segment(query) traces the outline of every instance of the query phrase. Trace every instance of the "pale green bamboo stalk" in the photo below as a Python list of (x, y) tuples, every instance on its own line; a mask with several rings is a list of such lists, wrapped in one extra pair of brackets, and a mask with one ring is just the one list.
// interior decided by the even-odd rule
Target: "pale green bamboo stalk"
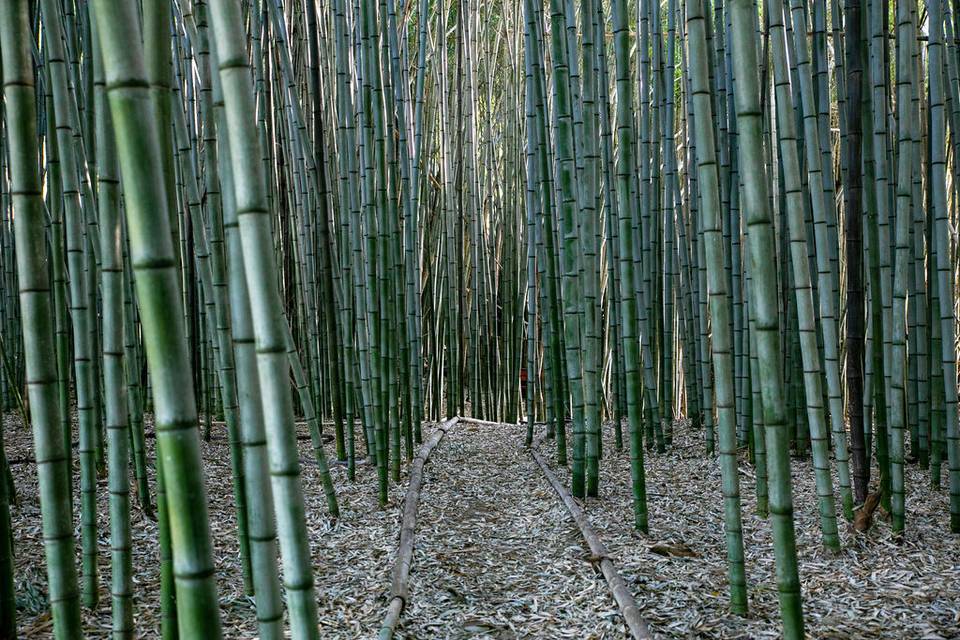
[[(846, 518), (853, 519), (853, 496), (851, 490), (849, 459), (844, 422), (842, 390), (840, 381), (838, 327), (835, 300), (836, 294), (833, 288), (834, 275), (831, 270), (829, 222), (836, 214), (831, 193), (819, 199), (814, 195), (811, 200), (815, 226), (816, 261), (818, 276), (819, 319), (823, 337), (823, 346), (831, 429), (840, 493)], [(790, 7), (795, 25), (793, 30), (802, 99), (805, 160), (809, 185), (831, 183), (828, 191), (832, 192), (832, 178), (823, 174), (832, 171), (832, 165), (823, 168), (822, 159), (830, 159), (830, 149), (821, 147), (821, 133), (818, 128), (818, 113), (814, 103), (813, 84), (807, 50), (806, 29), (795, 26), (804, 23), (804, 5), (798, 0), (791, 0)]]
[(339, 508), (322, 441), (319, 422), (319, 416), (314, 406), (307, 384), (307, 379), (293, 340), (289, 327), (287, 327), (285, 337), (286, 346), (289, 362), (301, 405), (310, 435), (318, 470), (330, 515), (335, 518), (339, 516)]
[(248, 290), (242, 267), (243, 257), (238, 223), (233, 170), (230, 159), (232, 154), (231, 141), (226, 132), (228, 126), (224, 110), (216, 43), (213, 38), (210, 51), (212, 101), (217, 126), (218, 160), (226, 251), (233, 349), (237, 374), (237, 386), (245, 493), (248, 504), (248, 522), (251, 545), (251, 564), (252, 584), (257, 605), (258, 627), (262, 638), (282, 637), (282, 601), (276, 557), (277, 553), (276, 530), (273, 519), (274, 501), (267, 479), (269, 471), (261, 394), (259, 386)]
[(566, 20), (562, 0), (551, 0), (551, 53), (553, 65), (553, 84), (556, 118), (555, 144), (556, 148), (557, 178), (561, 198), (557, 209), (562, 225), (561, 261), (562, 265), (564, 324), (567, 381), (573, 402), (574, 450), (572, 493), (578, 497), (585, 497), (584, 440), (585, 417), (581, 345), (581, 323), (579, 309), (579, 272), (578, 267), (580, 250), (576, 221), (579, 216), (578, 198), (574, 181), (576, 170), (574, 154), (574, 136), (570, 89), (569, 57), (566, 48)]
[(917, 136), (917, 124), (920, 114), (915, 112), (912, 100), (913, 84), (912, 50), (915, 45), (915, 29), (912, 21), (913, 3), (907, 0), (897, 2), (896, 95), (898, 122), (895, 239), (896, 249), (893, 280), (892, 339), (892, 354), (890, 382), (890, 421), (891, 437), (890, 442), (892, 527), (895, 535), (901, 534), (904, 528), (905, 513), (904, 478), (904, 432), (906, 417), (904, 413), (905, 394), (904, 381), (904, 363), (906, 356), (906, 313), (907, 279), (912, 260), (909, 254), (909, 233), (912, 220), (911, 199), (912, 195), (913, 141)]
[[(769, 26), (772, 43), (776, 107), (779, 117), (778, 135), (780, 144), (780, 159), (783, 169), (787, 224), (796, 308), (807, 417), (809, 426), (823, 542), (828, 549), (839, 550), (840, 544), (837, 528), (835, 503), (829, 461), (828, 438), (821, 383), (821, 371), (805, 224), (804, 190), (802, 185), (793, 100), (789, 88), (789, 79), (782, 0), (770, 0), (767, 6), (770, 12)], [(817, 163), (820, 154), (811, 154), (805, 161)]]
[(233, 344), (231, 315), (233, 308), (230, 301), (224, 233), (221, 183), (219, 170), (222, 162), (218, 153), (216, 128), (217, 110), (214, 106), (214, 89), (219, 87), (219, 79), (212, 61), (208, 31), (208, 19), (206, 3), (200, 0), (194, 3), (192, 16), (184, 14), (184, 21), (189, 28), (193, 24), (196, 32), (190, 34), (197, 45), (197, 58), (201, 83), (199, 104), (203, 128), (204, 151), (203, 184), (205, 191), (207, 237), (209, 241), (211, 293), (214, 305), (216, 344), (218, 348), (221, 399), (229, 439), (240, 552), (244, 573), (244, 585), (247, 592), (253, 594), (252, 571), (250, 554), (248, 505), (237, 388), (237, 365)]
[(230, 154), (243, 254), (243, 266), (248, 285), (257, 355), (257, 367), (264, 404), (264, 419), (279, 538), (284, 569), (283, 575), (294, 638), (318, 638), (317, 613), (300, 475), (285, 336), (287, 327), (279, 297), (264, 174), (258, 160), (261, 156), (260, 141), (256, 134), (255, 98), (240, 7), (222, 0), (215, 0), (210, 7), (227, 123), (226, 135), (230, 142)]
[(928, 49), (930, 82), (930, 121), (929, 130), (931, 154), (931, 167), (930, 186), (935, 224), (934, 242), (941, 327), (940, 339), (944, 386), (944, 401), (946, 405), (945, 427), (950, 484), (950, 520), (952, 533), (960, 532), (960, 438), (957, 415), (956, 358), (954, 343), (956, 328), (950, 270), (948, 217), (946, 191), (945, 127), (943, 97), (943, 71), (942, 0), (935, 0), (929, 4), (930, 20)]

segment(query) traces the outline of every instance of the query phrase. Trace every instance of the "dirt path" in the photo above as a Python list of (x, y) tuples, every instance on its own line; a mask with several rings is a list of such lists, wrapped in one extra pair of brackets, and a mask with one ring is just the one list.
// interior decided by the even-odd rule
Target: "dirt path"
[(625, 638), (625, 626), (603, 578), (588, 562), (578, 529), (532, 459), (520, 446), (518, 427), (478, 425), (465, 422), (452, 429), (431, 456), (427, 466), (419, 512), (411, 586), (411, 600), (402, 618), (398, 638), (491, 638), (502, 640), (517, 638)]

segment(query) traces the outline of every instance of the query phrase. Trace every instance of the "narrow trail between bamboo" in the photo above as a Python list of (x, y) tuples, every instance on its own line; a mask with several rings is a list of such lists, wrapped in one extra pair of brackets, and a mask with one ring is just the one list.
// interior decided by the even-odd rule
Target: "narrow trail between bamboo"
[(517, 441), (517, 425), (476, 424), (464, 420), (449, 431), (431, 455), (426, 466), (419, 507), (409, 600), (397, 631), (396, 638), (623, 638), (627, 632), (618, 608), (602, 575), (591, 564), (578, 527), (527, 451), (511, 444)]

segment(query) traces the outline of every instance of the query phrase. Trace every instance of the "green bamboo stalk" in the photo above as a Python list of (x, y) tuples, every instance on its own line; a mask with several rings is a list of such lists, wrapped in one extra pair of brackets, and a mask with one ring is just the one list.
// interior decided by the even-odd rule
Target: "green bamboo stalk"
[(912, 49), (915, 44), (915, 31), (912, 20), (913, 6), (911, 2), (903, 1), (897, 3), (896, 94), (898, 121), (895, 242), (896, 248), (893, 283), (892, 342), (890, 416), (891, 438), (890, 442), (892, 527), (895, 535), (903, 532), (905, 515), (904, 492), (904, 440), (905, 414), (904, 363), (906, 356), (906, 311), (907, 281), (910, 258), (909, 253), (909, 235), (911, 220), (913, 140), (917, 137), (916, 131), (919, 114), (914, 112), (912, 99), (913, 89)]
[(580, 249), (576, 222), (579, 209), (574, 176), (575, 172), (573, 119), (571, 106), (569, 57), (566, 47), (566, 24), (565, 11), (560, 0), (551, 0), (551, 53), (553, 68), (553, 89), (557, 123), (555, 137), (557, 171), (556, 175), (561, 198), (558, 207), (563, 239), (561, 254), (562, 271), (566, 376), (573, 401), (573, 424), (574, 430), (572, 494), (580, 498), (585, 496), (584, 439), (585, 418), (583, 373), (580, 348), (581, 340), (581, 322), (578, 308), (579, 298), (578, 266)]
[(874, 372), (878, 398), (875, 404), (877, 457), (880, 472), (883, 506), (889, 507), (891, 477), (887, 418), (892, 412), (891, 372), (892, 368), (892, 293), (890, 228), (892, 204), (889, 184), (887, 118), (888, 108), (886, 91), (889, 63), (886, 59), (886, 22), (888, 12), (884, 3), (869, 3), (867, 16), (869, 33), (869, 79), (871, 90), (869, 95), (872, 135), (867, 142), (872, 152), (872, 177), (869, 182), (873, 187), (871, 212), (875, 217), (875, 240), (871, 234), (868, 246), (872, 260), (871, 269), (877, 272), (871, 275), (871, 297), (874, 313), (873, 321), (877, 362)]
[(91, 45), (93, 49), (94, 101), (96, 116), (97, 166), (97, 192), (100, 234), (103, 336), (102, 340), (109, 479), (110, 515), (112, 622), (112, 635), (115, 640), (134, 637), (132, 542), (128, 473), (130, 441), (124, 368), (124, 303), (119, 171), (113, 130), (107, 103), (102, 59), (97, 28), (93, 24)]
[(586, 495), (597, 496), (599, 491), (600, 408), (598, 404), (600, 347), (598, 308), (600, 291), (599, 264), (599, 213), (597, 209), (599, 173), (597, 90), (593, 67), (595, 55), (594, 30), (591, 26), (595, 15), (593, 0), (581, 0), (581, 38), (582, 62), (581, 66), (582, 90), (583, 146), (576, 149), (583, 155), (584, 167), (578, 178), (580, 196), (579, 219), (582, 252), (581, 283), (584, 324), (583, 377), (584, 417), (586, 472)]
[(947, 220), (946, 175), (943, 92), (942, 83), (943, 76), (942, 1), (936, 0), (930, 3), (928, 54), (929, 59), (930, 119), (929, 131), (931, 155), (931, 165), (930, 187), (935, 220), (934, 247), (936, 262), (941, 331), (940, 340), (944, 384), (945, 428), (950, 484), (950, 510), (951, 532), (960, 532), (960, 439), (957, 422), (957, 389), (953, 382), (956, 377), (956, 359), (954, 351), (955, 324), (952, 285), (951, 287)]
[(564, 334), (561, 311), (558, 256), (554, 221), (556, 214), (554, 193), (553, 166), (548, 139), (548, 113), (542, 42), (542, 7), (535, 3), (526, 13), (527, 29), (531, 31), (532, 61), (536, 99), (535, 116), (538, 135), (540, 191), (542, 200), (544, 246), (547, 277), (546, 283), (547, 317), (550, 339), (551, 370), (553, 374), (553, 397), (554, 429), (557, 445), (557, 463), (566, 466), (567, 459), (566, 429), (565, 425), (566, 389), (563, 340)]
[(77, 161), (74, 144), (72, 111), (70, 103), (75, 98), (69, 93), (66, 53), (64, 49), (63, 16), (59, 6), (48, 0), (42, 4), (47, 51), (47, 64), (49, 68), (58, 123), (56, 134), (62, 169), (62, 179), (70, 283), (69, 292), (74, 342), (74, 363), (78, 416), (80, 433), (81, 495), (82, 597), (84, 606), (94, 608), (98, 601), (96, 499), (96, 474), (97, 424), (94, 406), (95, 402), (96, 386), (91, 365), (91, 316), (84, 269), (84, 256), (87, 251), (83, 220), (85, 214), (81, 197)]
[(711, 341), (719, 432), (720, 458), (723, 481), (724, 510), (731, 606), (735, 613), (747, 614), (747, 599), (738, 475), (734, 365), (730, 316), (731, 310), (723, 252), (724, 248), (719, 197), (719, 179), (712, 126), (714, 121), (711, 102), (711, 93), (707, 75), (708, 53), (705, 36), (706, 24), (699, 0), (686, 0), (686, 26), (688, 37), (690, 74), (696, 127), (698, 185), (700, 189), (703, 239), (708, 277), (708, 290), (713, 337)]
[[(823, 184), (824, 198), (811, 197), (811, 203), (815, 224), (815, 245), (820, 325), (822, 330), (824, 358), (832, 438), (840, 491), (845, 518), (851, 519), (853, 514), (853, 497), (850, 486), (849, 454), (846, 442), (846, 433), (843, 422), (843, 403), (839, 368), (838, 329), (831, 257), (832, 237), (829, 231), (829, 221), (834, 219), (835, 213), (832, 178), (829, 174), (832, 167), (830, 147), (822, 148), (823, 136), (820, 126), (821, 113), (816, 107), (805, 29), (795, 27), (793, 31), (803, 110), (804, 159), (809, 185)], [(803, 4), (796, 0), (791, 0), (790, 7), (795, 24), (805, 24)], [(828, 160), (825, 171), (822, 162)]]
[(296, 350), (292, 335), (288, 326), (286, 336), (286, 345), (290, 366), (310, 435), (315, 457), (330, 515), (335, 518), (339, 516), (339, 508), (325, 453), (323, 449), (318, 415), (316, 411), (306, 383), (307, 381), (305, 373)]
[[(821, 384), (822, 377), (808, 255), (801, 172), (792, 96), (789, 91), (789, 82), (782, 1), (772, 0), (768, 5), (770, 13), (769, 27), (772, 41), (776, 102), (779, 119), (780, 159), (783, 167), (786, 210), (798, 328), (798, 339), (803, 375), (803, 390), (806, 400), (806, 411), (810, 434), (824, 547), (836, 551), (841, 547), (837, 530), (835, 502), (829, 462), (828, 437)], [(804, 159), (815, 164), (821, 158), (817, 152)]]
[[(250, 595), (254, 592), (249, 544), (249, 526), (247, 512), (247, 496), (239, 409), (236, 356), (233, 344), (231, 313), (234, 307), (230, 304), (224, 232), (220, 167), (222, 163), (217, 147), (216, 122), (217, 116), (214, 104), (214, 89), (219, 86), (215, 65), (211, 64), (211, 49), (208, 33), (208, 19), (206, 3), (200, 0), (194, 3), (192, 16), (185, 14), (184, 21), (190, 26), (192, 17), (196, 33), (197, 57), (201, 84), (199, 104), (203, 127), (204, 169), (203, 173), (206, 207), (206, 224), (209, 241), (209, 264), (211, 292), (215, 322), (216, 346), (219, 353), (219, 375), (221, 398), (229, 441), (234, 493), (237, 511), (238, 534), (245, 589)], [(198, 219), (196, 227), (202, 228)]]
[(242, 267), (243, 260), (235, 193), (231, 138), (226, 134), (227, 124), (220, 79), (216, 40), (210, 40), (210, 58), (212, 101), (217, 128), (218, 160), (226, 254), (228, 265), (228, 289), (230, 298), (231, 330), (237, 375), (237, 387), (244, 487), (249, 508), (248, 523), (251, 545), (251, 570), (253, 591), (256, 598), (259, 631), (265, 638), (282, 636), (282, 603), (276, 557), (277, 553), (276, 530), (273, 518), (273, 498), (267, 479), (269, 468), (262, 402), (259, 384), (248, 288)]
[(533, 37), (529, 17), (531, 7), (525, 1), (524, 58), (525, 79), (524, 90), (525, 120), (527, 145), (525, 158), (526, 196), (525, 204), (526, 210), (525, 228), (527, 249), (526, 258), (527, 285), (526, 297), (526, 381), (525, 398), (526, 430), (524, 445), (530, 448), (533, 444), (535, 412), (534, 405), (538, 342), (537, 285), (537, 220), (542, 215), (540, 198), (536, 197), (539, 180), (536, 161), (539, 151), (538, 146), (539, 142), (535, 116), (536, 102), (535, 80), (533, 74)]
[(64, 219), (60, 162), (56, 134), (56, 116), (48, 65), (43, 64), (44, 70), (46, 127), (45, 140), (47, 164), (47, 207), (51, 214), (50, 240), (55, 319), (55, 332), (59, 399), (60, 429), (64, 443), (64, 452), (67, 457), (67, 477), (68, 491), (71, 498), (69, 508), (72, 514), (73, 479), (71, 410), (69, 401), (70, 371), (69, 324), (67, 320), (67, 290), (65, 261), (59, 257), (64, 254)]
[(0, 4), (0, 45), (2, 51), (4, 101), (6, 106), (11, 198), (14, 215), (20, 311), (24, 336), (24, 355), (38, 480), (49, 597), (54, 637), (60, 640), (81, 639), (80, 598), (77, 585), (68, 478), (70, 472), (61, 427), (58, 398), (58, 372), (56, 367), (52, 303), (44, 229), (45, 225), (38, 158), (36, 101), (31, 46), (33, 40), (28, 2), (20, 0)]
[(143, 404), (140, 379), (141, 367), (141, 358), (137, 336), (138, 332), (134, 310), (134, 290), (132, 270), (128, 258), (127, 244), (125, 240), (122, 244), (123, 256), (121, 260), (124, 272), (124, 327), (123, 331), (124, 343), (124, 363), (128, 420), (134, 464), (138, 501), (142, 512), (150, 519), (156, 519), (150, 497), (149, 480), (147, 476), (146, 448), (143, 415)]
[[(369, 411), (370, 393), (368, 381), (355, 373), (361, 361), (366, 369), (366, 358), (360, 353), (357, 345), (361, 331), (353, 328), (358, 317), (356, 308), (359, 302), (355, 295), (356, 280), (352, 239), (358, 235), (351, 233), (350, 223), (359, 217), (358, 185), (356, 177), (354, 153), (338, 153), (340, 200), (343, 211), (340, 218), (343, 252), (346, 256), (342, 261), (344, 289), (344, 336), (346, 359), (345, 368), (348, 391), (353, 389), (352, 381), (359, 380), (361, 404), (358, 411), (352, 411), (352, 398), (356, 395), (348, 392), (347, 397), (348, 416), (350, 416), (349, 428), (353, 428), (352, 417), (355, 412), (367, 426), (371, 423), (364, 412)], [(356, 149), (353, 110), (349, 97), (350, 93), (346, 70), (351, 63), (346, 41), (346, 25), (343, 0), (338, 0), (333, 6), (337, 69), (336, 106), (338, 121), (337, 145), (342, 149)], [(348, 477), (355, 478), (355, 465), (348, 460)], [(422, 360), (417, 375), (418, 380), (422, 380)]]
[(770, 493), (769, 497), (781, 614), (785, 638), (803, 638), (804, 628), (796, 553), (789, 455), (789, 437), (784, 420), (783, 387), (780, 358), (775, 271), (764, 266), (774, 252), (773, 225), (767, 201), (766, 172), (763, 162), (762, 118), (757, 72), (758, 67), (754, 23), (754, 5), (748, 0), (732, 0), (730, 4), (734, 39), (733, 61), (735, 81), (734, 91), (738, 126), (738, 148), (743, 170), (743, 209), (748, 230), (747, 246), (753, 289), (750, 296), (751, 312), (756, 324), (758, 357)]
[(644, 472), (642, 435), (643, 421), (640, 343), (636, 332), (638, 325), (636, 296), (632, 294), (634, 279), (634, 255), (635, 239), (633, 231), (636, 214), (636, 200), (631, 197), (631, 181), (635, 171), (633, 152), (634, 137), (633, 118), (633, 95), (630, 72), (629, 32), (627, 28), (627, 8), (624, 0), (616, 0), (611, 7), (614, 29), (614, 45), (617, 80), (617, 139), (620, 149), (617, 164), (617, 222), (619, 226), (620, 274), (626, 294), (620, 305), (627, 397), (627, 414), (630, 432), (630, 479), (633, 492), (633, 512), (634, 526), (645, 533), (648, 528), (647, 515), (646, 482)]
[(860, 0), (844, 0), (847, 40), (844, 63), (846, 73), (845, 118), (847, 126), (843, 155), (847, 169), (844, 196), (845, 225), (844, 244), (846, 263), (847, 320), (845, 341), (846, 359), (847, 415), (850, 427), (850, 444), (855, 503), (861, 504), (867, 499), (869, 470), (864, 424), (863, 398), (870, 393), (865, 389), (863, 371), (864, 329), (863, 239), (862, 173), (859, 169), (862, 161), (862, 149), (860, 103), (862, 90), (861, 15)]
[(197, 430), (196, 404), (189, 375), (182, 375), (190, 370), (183, 331), (176, 261), (168, 217), (153, 214), (170, 210), (162, 172), (164, 150), (160, 148), (154, 109), (146, 79), (146, 72), (135, 7), (112, 8), (100, 0), (92, 5), (101, 39), (106, 77), (106, 89), (116, 133), (118, 156), (124, 181), (126, 211), (130, 240), (130, 257), (134, 269), (148, 364), (152, 373), (157, 439), (173, 553), (178, 626), (182, 635), (201, 634), (212, 639), (222, 636), (213, 574), (212, 553)]

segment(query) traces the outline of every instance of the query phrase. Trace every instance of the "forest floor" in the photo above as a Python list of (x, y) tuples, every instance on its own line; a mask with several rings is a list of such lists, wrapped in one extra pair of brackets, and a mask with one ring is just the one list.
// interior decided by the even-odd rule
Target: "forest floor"
[[(427, 462), (419, 512), (409, 602), (397, 634), (405, 639), (456, 638), (623, 638), (625, 627), (602, 576), (592, 567), (578, 530), (538, 468), (522, 447), (523, 428), (462, 423), (452, 428)], [(771, 538), (768, 523), (756, 516), (752, 467), (740, 462), (750, 613), (746, 618), (729, 613), (719, 467), (702, 453), (702, 434), (680, 421), (675, 428), (673, 449), (668, 454), (646, 454), (650, 536), (633, 530), (628, 452), (613, 450), (612, 426), (606, 425), (600, 497), (586, 500), (585, 510), (657, 638), (774, 638), (780, 636)], [(798, 551), (808, 636), (823, 638), (960, 638), (960, 542), (948, 530), (947, 491), (930, 491), (927, 472), (912, 465), (907, 468), (907, 536), (899, 545), (892, 540), (888, 520), (880, 513), (868, 535), (855, 535), (841, 522), (842, 552), (832, 555), (821, 547), (813, 476), (809, 461), (793, 462)], [(356, 482), (348, 482), (344, 465), (331, 467), (342, 511), (339, 520), (329, 518), (308, 440), (301, 439), (301, 458), (323, 638), (374, 638), (387, 606), (406, 479), (392, 488), (389, 506), (378, 509), (374, 469), (358, 464)], [(51, 638), (36, 480), (30, 432), (13, 413), (4, 418), (4, 438), (20, 502), (12, 511), (15, 541), (18, 624), (23, 638)], [(228, 444), (221, 424), (214, 424), (214, 439), (202, 444), (222, 617), (227, 638), (255, 638), (253, 601), (244, 594), (234, 515)], [(142, 638), (159, 636), (159, 563), (156, 524), (133, 507), (136, 624)], [(109, 637), (109, 540), (106, 478), (98, 482), (101, 605), (83, 615), (87, 638)], [(655, 543), (685, 544), (696, 556), (667, 558), (649, 550)], [(541, 446), (564, 483), (569, 483), (568, 469), (554, 465), (552, 440)], [(148, 450), (152, 458), (154, 439), (148, 436)]]
[(403, 637), (411, 639), (472, 637), (505, 640), (519, 638), (592, 639), (625, 637), (625, 624), (602, 575), (590, 563), (579, 529), (531, 456), (522, 447), (522, 434), (515, 425), (480, 425), (464, 421), (452, 428), (434, 451), (427, 464), (419, 510), (411, 586), (411, 602), (403, 616), (400, 629)]
[[(387, 607), (392, 563), (398, 539), (405, 477), (401, 487), (392, 487), (389, 505), (378, 509), (375, 472), (367, 464), (357, 464), (357, 483), (347, 480), (345, 465), (330, 465), (339, 501), (340, 518), (330, 518), (305, 425), (300, 425), (301, 472), (311, 543), (322, 637), (330, 640), (374, 637)], [(37, 482), (29, 429), (22, 429), (19, 417), (9, 413), (4, 419), (6, 452), (12, 468), (21, 504), (11, 511), (16, 543), (16, 584), (18, 596), (18, 624), (24, 638), (52, 638), (52, 625), (46, 606), (46, 577), (41, 534)], [(229, 448), (223, 423), (214, 423), (212, 440), (201, 443), (213, 541), (218, 592), (225, 639), (247, 639), (257, 637), (254, 601), (245, 594), (236, 528)], [(140, 638), (159, 638), (159, 558), (156, 523), (142, 516), (134, 493), (132, 515), (134, 560), (135, 624)], [(93, 611), (84, 611), (84, 629), (88, 638), (109, 638), (110, 625), (108, 497), (105, 477), (98, 480), (100, 605)], [(149, 423), (147, 431), (148, 460), (153, 460), (155, 440)], [(75, 500), (76, 535), (79, 541), (79, 505)], [(328, 460), (335, 459), (332, 443), (326, 445)], [(150, 487), (155, 488), (155, 475), (150, 462)], [(75, 464), (75, 483), (80, 478)]]
[[(749, 605), (748, 617), (730, 613), (719, 462), (704, 455), (702, 432), (685, 421), (675, 422), (673, 446), (667, 454), (645, 453), (650, 536), (634, 530), (627, 445), (618, 453), (609, 444), (600, 468), (601, 497), (588, 499), (584, 506), (591, 523), (606, 544), (618, 570), (632, 589), (642, 614), (657, 637), (747, 639), (781, 637), (770, 523), (756, 515), (755, 474), (741, 451), (740, 486)], [(813, 466), (808, 459), (792, 461), (792, 475), (797, 548), (807, 636), (812, 638), (937, 640), (960, 637), (960, 537), (949, 532), (949, 498), (946, 486), (946, 461), (943, 466), (943, 488), (939, 492), (929, 489), (929, 472), (909, 464), (905, 472), (907, 529), (904, 541), (898, 544), (892, 538), (889, 518), (879, 509), (867, 535), (853, 533), (837, 507), (842, 550), (835, 554), (822, 548)], [(687, 547), (696, 557), (662, 556), (649, 550), (656, 544)], [(551, 454), (552, 466), (569, 487), (569, 468), (557, 467)], [(543, 451), (556, 449), (549, 441)], [(876, 467), (870, 477), (876, 482)]]

